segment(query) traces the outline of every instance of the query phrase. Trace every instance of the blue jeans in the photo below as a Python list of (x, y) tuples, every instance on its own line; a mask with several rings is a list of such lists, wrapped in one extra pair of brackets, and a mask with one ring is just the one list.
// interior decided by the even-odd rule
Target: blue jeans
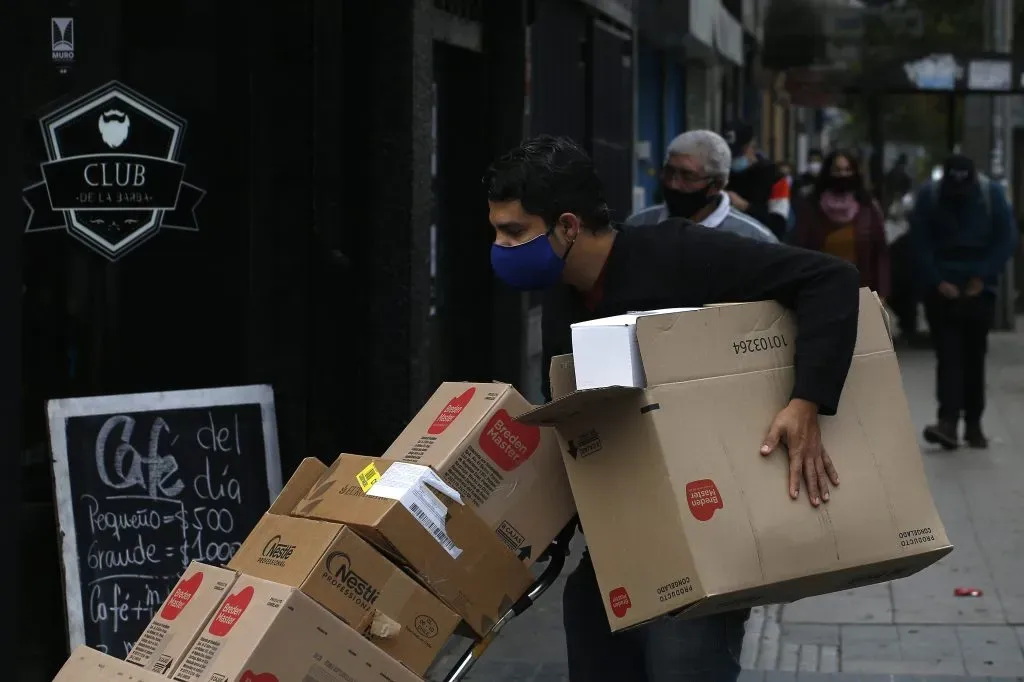
[(659, 619), (641, 627), (617, 634), (611, 632), (589, 553), (585, 553), (579, 567), (568, 577), (563, 594), (563, 606), (570, 682), (736, 682), (740, 672), (739, 659), (749, 610), (687, 620), (669, 617)]

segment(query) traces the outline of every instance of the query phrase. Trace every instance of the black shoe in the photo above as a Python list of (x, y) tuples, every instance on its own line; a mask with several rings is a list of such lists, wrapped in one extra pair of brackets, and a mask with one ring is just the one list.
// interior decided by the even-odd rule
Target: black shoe
[(984, 449), (988, 448), (989, 442), (987, 438), (982, 431), (980, 423), (968, 423), (965, 428), (964, 439), (967, 444), (972, 448), (979, 449)]
[(947, 450), (956, 450), (959, 446), (959, 440), (956, 425), (948, 422), (941, 421), (937, 424), (928, 426), (924, 429), (923, 436), (925, 441), (932, 444), (937, 444)]

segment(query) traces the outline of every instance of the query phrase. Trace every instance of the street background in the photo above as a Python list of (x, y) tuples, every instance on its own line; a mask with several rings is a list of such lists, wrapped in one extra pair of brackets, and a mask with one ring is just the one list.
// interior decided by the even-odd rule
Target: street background
[[(743, 654), (744, 682), (802, 680), (897, 682), (962, 679), (1024, 679), (1024, 430), (1024, 328), (1018, 323), (1016, 332), (991, 334), (988, 374), (989, 404), (984, 423), (992, 441), (988, 451), (967, 450), (947, 452), (923, 445), (922, 450), (934, 497), (955, 550), (941, 561), (908, 579), (810, 599), (787, 605), (755, 609), (749, 622)], [(582, 543), (577, 538), (562, 578), (531, 610), (509, 624), (468, 678), (473, 681), (558, 682), (567, 680), (561, 617), (561, 585), (578, 560)], [(902, 350), (899, 355), (904, 384), (917, 430), (934, 419), (934, 355), (928, 350)], [(983, 594), (976, 598), (954, 597), (956, 587), (977, 588)], [(841, 488), (841, 494), (856, 495), (856, 490)], [(452, 663), (449, 657), (439, 668)]]

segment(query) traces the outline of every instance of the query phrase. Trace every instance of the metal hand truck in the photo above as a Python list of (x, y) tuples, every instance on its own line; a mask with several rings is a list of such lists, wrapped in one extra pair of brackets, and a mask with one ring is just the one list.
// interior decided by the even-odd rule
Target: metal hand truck
[(511, 620), (529, 609), (556, 581), (564, 567), (572, 539), (579, 523), (575, 519), (564, 528), (538, 559), (538, 564), (546, 560), (548, 564), (541, 574), (523, 596), (505, 613), (498, 619), (488, 633), (474, 642), (458, 661), (447, 676), (443, 678), (443, 682), (461, 682), (496, 638), (504, 626)]

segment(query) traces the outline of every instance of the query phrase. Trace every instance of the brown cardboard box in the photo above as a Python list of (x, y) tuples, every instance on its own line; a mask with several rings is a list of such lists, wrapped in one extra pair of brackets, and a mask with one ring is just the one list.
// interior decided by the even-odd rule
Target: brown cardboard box
[(73, 651), (52, 682), (167, 682), (167, 678), (161, 675), (92, 649), (84, 645), (80, 645)]
[(344, 454), (339, 456), (327, 473), (294, 511), (295, 515), (338, 522), (350, 526), (398, 561), (409, 567), (479, 635), (486, 634), (495, 622), (528, 588), (532, 581), (530, 571), (494, 534), (471, 507), (461, 503), (459, 494), (428, 467), (353, 455)]
[(215, 567), (193, 561), (133, 647), (127, 658), (128, 662), (163, 675), (171, 675), (185, 653), (218, 607), (237, 578), (233, 570)]
[(242, 573), (298, 588), (358, 631), (372, 638), (379, 648), (420, 675), (425, 673), (461, 619), (415, 580), (391, 562), (348, 527), (332, 522), (267, 514), (250, 534), (228, 566)]
[(299, 466), (287, 482), (282, 490), (268, 510), (270, 514), (285, 515), (290, 514), (294, 508), (303, 498), (306, 494), (327, 471), (327, 466), (317, 458), (308, 457), (303, 459)]
[(552, 430), (516, 422), (513, 418), (533, 408), (511, 385), (500, 383), (476, 383), (447, 382), (442, 384), (384, 455), (383, 459), (430, 466), (450, 485), (461, 493), (464, 502), (471, 504), (508, 547), (530, 565), (572, 518), (576, 512), (556, 437)]
[[(820, 418), (823, 442), (842, 480), (829, 502), (814, 510), (804, 496), (793, 502), (787, 495), (788, 463), (784, 449), (764, 459), (758, 449), (776, 413), (787, 404), (793, 382), (794, 315), (774, 302), (711, 307), (689, 312), (639, 318), (636, 329), (648, 387), (644, 389), (613, 387), (572, 392), (521, 418), (530, 423), (558, 425), (566, 466), (612, 628), (617, 631), (675, 611), (695, 616), (757, 605), (781, 602), (909, 576), (953, 550), (931, 497), (885, 317), (877, 298), (865, 288), (862, 292), (855, 356), (836, 416)], [(572, 364), (562, 357), (551, 362), (559, 387), (569, 387)]]
[(354, 630), (297, 589), (250, 576), (241, 575), (223, 604), (188, 652), (172, 678), (179, 682), (293, 682), (301, 680), (316, 680), (320, 682), (379, 682), (386, 679), (395, 682), (422, 682), (420, 678), (376, 647)]

